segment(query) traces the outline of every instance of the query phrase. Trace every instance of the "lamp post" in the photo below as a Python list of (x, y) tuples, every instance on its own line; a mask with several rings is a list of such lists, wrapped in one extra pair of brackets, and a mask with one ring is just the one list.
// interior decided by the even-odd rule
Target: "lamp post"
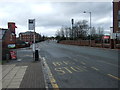
[(91, 12), (88, 12), (84, 11), (83, 13), (89, 13), (90, 15), (90, 28), (89, 26), (90, 32), (90, 47), (91, 45)]
[(74, 31), (73, 31), (74, 19), (71, 19), (72, 27), (71, 26), (72, 30), (72, 38), (74, 41)]

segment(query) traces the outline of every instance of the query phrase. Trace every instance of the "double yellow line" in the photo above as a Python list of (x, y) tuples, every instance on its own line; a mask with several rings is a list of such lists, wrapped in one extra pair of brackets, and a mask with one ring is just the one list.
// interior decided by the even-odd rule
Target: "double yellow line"
[(106, 74), (109, 76), (115, 79), (120, 80), (120, 78), (117, 77), (110, 74)]
[(48, 65), (45, 60), (45, 58), (43, 58), (45, 67), (47, 68), (48, 76), (51, 84), (54, 90), (59, 90), (59, 88), (54, 77), (53, 76)]

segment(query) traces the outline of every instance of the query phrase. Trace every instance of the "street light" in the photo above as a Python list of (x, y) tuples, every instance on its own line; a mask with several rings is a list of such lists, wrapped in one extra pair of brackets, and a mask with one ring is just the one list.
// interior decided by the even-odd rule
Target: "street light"
[(87, 12), (85, 11), (82, 13), (89, 13), (90, 15), (90, 28), (89, 26), (90, 30), (90, 47), (91, 45), (91, 12)]
[(74, 23), (74, 19), (71, 19), (72, 27), (72, 39), (74, 39), (73, 28)]

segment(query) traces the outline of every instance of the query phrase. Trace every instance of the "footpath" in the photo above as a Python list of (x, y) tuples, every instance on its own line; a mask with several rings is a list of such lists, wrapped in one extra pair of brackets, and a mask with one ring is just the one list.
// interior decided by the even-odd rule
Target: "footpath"
[(2, 90), (12, 90), (16, 89), (21, 90), (25, 90), (23, 89), (27, 90), (32, 89), (30, 90), (39, 89), (43, 89), (45, 90), (45, 86), (44, 77), (42, 69), (41, 60), (37, 61), (34, 61), (33, 58), (33, 54), (31, 50), (32, 49), (25, 48), (23, 49), (17, 49), (17, 60), (11, 60), (7, 63), (3, 65), (2, 66)]

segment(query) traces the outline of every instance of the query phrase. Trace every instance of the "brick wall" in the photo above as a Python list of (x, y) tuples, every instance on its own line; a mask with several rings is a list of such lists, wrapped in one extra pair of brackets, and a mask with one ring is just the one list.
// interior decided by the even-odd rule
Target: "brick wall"
[[(90, 46), (90, 41), (88, 40), (75, 40), (77, 41), (73, 40), (65, 40), (58, 42), (61, 44), (76, 45), (81, 46)], [(95, 40), (91, 40), (91, 46), (93, 47), (106, 48), (111, 48), (110, 43), (95, 43)], [(114, 48), (116, 49), (120, 49), (120, 43), (116, 44), (116, 40), (114, 40)]]

